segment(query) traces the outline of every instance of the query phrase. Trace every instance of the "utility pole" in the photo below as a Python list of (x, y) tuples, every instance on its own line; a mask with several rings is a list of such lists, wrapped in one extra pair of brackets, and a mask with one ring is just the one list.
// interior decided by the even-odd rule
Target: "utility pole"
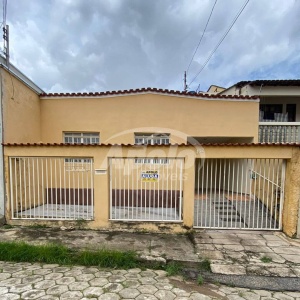
[(3, 27), (3, 31), (4, 47), (4, 52), (6, 59), (6, 65), (9, 69), (9, 55), (10, 57), (9, 52), (9, 25), (5, 25), (7, 26)]
[(187, 75), (185, 70), (184, 75), (184, 90), (186, 93), (188, 88), (187, 83)]

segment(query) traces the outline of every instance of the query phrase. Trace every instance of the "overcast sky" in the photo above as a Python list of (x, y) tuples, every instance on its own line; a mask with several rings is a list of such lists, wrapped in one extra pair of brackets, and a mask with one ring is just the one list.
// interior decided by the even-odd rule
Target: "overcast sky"
[[(10, 48), (11, 62), (43, 89), (47, 92), (103, 91), (147, 87), (152, 87), (183, 90), (183, 74), (186, 70), (201, 36), (215, 0), (8, 0), (7, 22), (10, 26)], [(212, 84), (227, 87), (241, 80), (262, 79), (291, 79), (300, 78), (300, 0), (251, 0), (234, 26), (209, 63), (189, 88), (195, 91), (200, 83), (200, 90), (205, 91)], [(223, 35), (245, 0), (218, 0), (201, 44), (188, 72), (188, 83), (192, 80)]]

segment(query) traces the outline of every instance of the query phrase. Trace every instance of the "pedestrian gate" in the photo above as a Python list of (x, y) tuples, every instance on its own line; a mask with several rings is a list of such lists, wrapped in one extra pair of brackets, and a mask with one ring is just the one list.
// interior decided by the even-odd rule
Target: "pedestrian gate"
[(285, 165), (285, 160), (279, 159), (207, 159), (203, 161), (199, 159), (196, 162), (195, 184), (194, 227), (199, 228), (224, 228), (272, 230), (280, 230), (282, 226), (282, 211), (284, 195)]
[(182, 200), (183, 194), (182, 181), (183, 159), (177, 158), (109, 158), (110, 172), (110, 220), (116, 220), (139, 221), (167, 221), (178, 222), (182, 220)]

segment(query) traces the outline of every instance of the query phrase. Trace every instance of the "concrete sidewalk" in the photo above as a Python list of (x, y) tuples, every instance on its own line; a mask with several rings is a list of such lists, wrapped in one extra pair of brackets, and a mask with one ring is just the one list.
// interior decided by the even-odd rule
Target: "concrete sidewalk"
[[(107, 232), (87, 230), (81, 230), (63, 231), (59, 229), (23, 227), (16, 227), (9, 229), (0, 229), (1, 241), (25, 241), (32, 244), (61, 243), (72, 248), (98, 249), (102, 248), (122, 250), (135, 250), (142, 259), (164, 263), (171, 261), (184, 262), (189, 277), (197, 277), (198, 263), (207, 257), (211, 263), (212, 273), (204, 275), (212, 281), (217, 281), (222, 283), (237, 284), (241, 282), (240, 286), (256, 288), (256, 281), (258, 285), (265, 283), (270, 286), (259, 286), (258, 288), (280, 289), (284, 288), (293, 291), (300, 291), (300, 241), (289, 239), (279, 232), (238, 231), (220, 230), (198, 230), (186, 235), (177, 235), (149, 233), (119, 232)], [(267, 277), (268, 281), (259, 279)], [(285, 283), (290, 281), (290, 286)]]

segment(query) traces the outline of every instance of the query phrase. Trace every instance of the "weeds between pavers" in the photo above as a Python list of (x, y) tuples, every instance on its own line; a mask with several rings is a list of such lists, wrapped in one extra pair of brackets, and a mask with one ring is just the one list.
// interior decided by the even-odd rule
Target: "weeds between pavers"
[(0, 242), (0, 260), (4, 261), (25, 262), (36, 262), (52, 264), (78, 265), (91, 266), (96, 266), (108, 268), (123, 268), (125, 269), (137, 267), (139, 264), (136, 253), (132, 251), (124, 251), (124, 252), (112, 250), (102, 249), (95, 251), (82, 250), (78, 251), (70, 249), (62, 245), (42, 245), (36, 246), (27, 244), (23, 242)]

